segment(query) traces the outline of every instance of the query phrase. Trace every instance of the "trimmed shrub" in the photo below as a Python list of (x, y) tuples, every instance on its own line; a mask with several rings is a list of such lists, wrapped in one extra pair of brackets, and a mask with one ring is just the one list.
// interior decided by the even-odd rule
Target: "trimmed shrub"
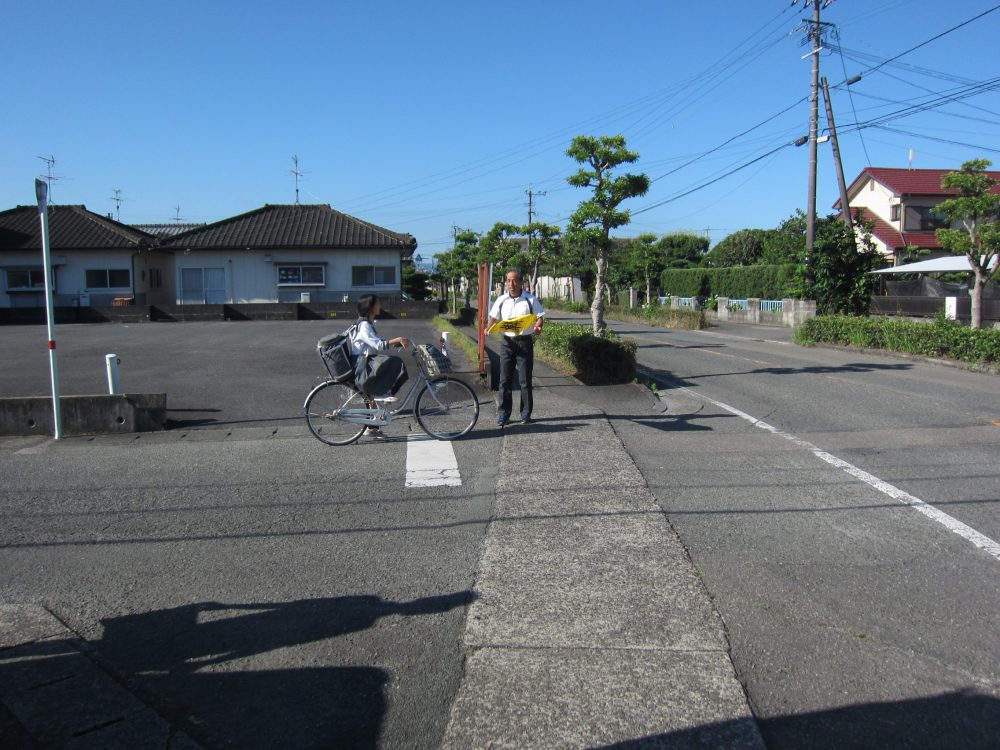
[(939, 320), (931, 323), (901, 321), (889, 318), (869, 318), (846, 316), (818, 316), (803, 323), (795, 332), (795, 341), (800, 344), (828, 343), (876, 349), (883, 349), (927, 356), (940, 357), (983, 364), (1000, 362), (1000, 330), (966, 328), (952, 321)]
[(570, 323), (547, 322), (541, 336), (536, 340), (535, 351), (541, 357), (572, 370), (582, 382), (591, 385), (631, 382), (635, 376), (636, 343), (632, 341), (621, 339), (609, 329), (603, 338), (594, 337), (590, 325)]
[(634, 381), (636, 372), (636, 342), (629, 340), (614, 341), (588, 334), (574, 337), (569, 340), (569, 354), (578, 378), (587, 385), (626, 383)]

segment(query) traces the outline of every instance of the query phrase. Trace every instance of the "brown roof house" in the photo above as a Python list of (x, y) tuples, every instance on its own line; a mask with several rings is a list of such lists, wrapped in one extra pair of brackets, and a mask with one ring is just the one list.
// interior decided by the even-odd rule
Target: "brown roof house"
[(176, 304), (258, 303), (263, 302), (340, 302), (368, 292), (397, 296), (401, 289), (401, 262), (412, 257), (418, 243), (411, 235), (394, 232), (342, 213), (326, 205), (295, 205), (267, 205), (249, 212), (161, 240), (160, 247), (173, 253)]
[[(172, 264), (172, 257), (158, 250), (156, 237), (90, 211), (81, 205), (53, 205), (48, 207), (50, 245), (52, 261), (54, 301), (55, 306), (112, 306), (115, 299), (135, 299), (139, 304), (154, 303), (163, 290), (166, 271)], [(37, 206), (19, 206), (0, 213), (0, 307), (44, 307), (44, 281), (40, 219)]]
[[(942, 190), (941, 178), (953, 169), (909, 169), (869, 167), (862, 171), (848, 187), (848, 199), (852, 213), (874, 224), (872, 236), (877, 248), (896, 265), (902, 252), (910, 245), (932, 251), (932, 256), (947, 254), (937, 241), (935, 230), (948, 226), (946, 220), (935, 209), (940, 202), (957, 195), (957, 190)], [(1000, 180), (1000, 171), (986, 173), (994, 179)], [(840, 199), (833, 206), (840, 209)], [(1000, 193), (1000, 184), (993, 191)]]

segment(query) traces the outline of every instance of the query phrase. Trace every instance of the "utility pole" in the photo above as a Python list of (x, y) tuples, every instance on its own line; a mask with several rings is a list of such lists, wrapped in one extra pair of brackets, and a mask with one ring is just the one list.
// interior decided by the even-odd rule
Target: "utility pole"
[[(528, 205), (528, 222), (529, 228), (533, 220), (533, 198), (536, 196), (544, 196), (548, 193), (544, 191), (532, 191), (530, 184), (529, 189), (525, 191), (529, 198)], [(527, 251), (530, 255), (531, 245), (532, 233), (529, 229), (527, 237)]]
[(821, 80), (833, 152), (839, 187), (841, 207), (843, 218), (848, 227), (852, 227), (852, 217), (851, 217), (846, 184), (840, 153), (831, 99), (827, 80), (824, 75)]
[[(804, 5), (812, 5), (813, 18), (804, 22), (807, 33), (805, 41), (810, 47), (811, 67), (810, 120), (808, 141), (809, 145), (809, 182), (807, 204), (806, 251), (806, 272), (807, 280), (812, 281), (812, 258), (815, 241), (817, 174), (817, 160), (819, 97), (819, 55), (823, 48), (824, 25), (820, 18), (820, 10), (829, 6), (833, 0), (803, 0)], [(793, 6), (799, 1), (793, 0)]]

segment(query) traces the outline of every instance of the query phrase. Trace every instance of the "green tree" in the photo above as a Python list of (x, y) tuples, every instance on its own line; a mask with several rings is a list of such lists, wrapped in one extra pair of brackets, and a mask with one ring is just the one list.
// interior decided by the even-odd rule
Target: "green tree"
[(537, 294), (537, 283), (541, 268), (553, 261), (561, 251), (562, 245), (560, 238), (561, 231), (559, 227), (539, 222), (532, 222), (522, 228), (521, 233), (526, 236), (528, 240), (525, 256), (531, 274), (530, 281), (531, 292)]
[(989, 159), (975, 159), (963, 163), (960, 171), (946, 173), (942, 179), (942, 188), (958, 190), (958, 197), (944, 201), (937, 206), (937, 210), (945, 214), (951, 224), (959, 223), (961, 228), (938, 229), (936, 233), (939, 243), (951, 253), (966, 256), (974, 273), (974, 281), (971, 293), (971, 328), (982, 327), (982, 297), (984, 288), (991, 275), (990, 266), (995, 260), (1000, 249), (1000, 223), (997, 219), (1000, 196), (992, 191), (997, 182), (985, 172), (992, 163)]
[(416, 300), (423, 300), (428, 299), (431, 295), (431, 291), (428, 286), (430, 278), (428, 274), (418, 271), (412, 263), (407, 263), (402, 266), (401, 279), (401, 289)]
[(452, 313), (457, 315), (458, 282), (462, 279), (466, 280), (466, 297), (465, 306), (469, 307), (469, 301), (473, 281), (478, 280), (477, 265), (479, 261), (479, 234), (470, 230), (464, 230), (455, 234), (455, 244), (452, 249), (437, 256), (438, 273), (451, 282)]
[(708, 251), (710, 242), (708, 237), (687, 233), (671, 233), (663, 236), (657, 244), (663, 255), (664, 268), (693, 268), (698, 266)]
[(764, 237), (764, 243), (760, 257), (759, 262), (766, 265), (778, 265), (797, 262), (798, 257), (804, 252), (806, 244), (806, 216), (802, 211), (798, 211), (787, 219), (776, 229), (768, 230)]
[(877, 287), (878, 278), (870, 273), (884, 266), (884, 260), (871, 239), (871, 226), (856, 222), (853, 227), (848, 227), (841, 218), (831, 215), (816, 222), (816, 235), (813, 255), (813, 278), (811, 286), (806, 286), (804, 275), (806, 251), (804, 245), (800, 254), (801, 271), (800, 283), (803, 287), (803, 296), (816, 300), (818, 314), (838, 314), (865, 315), (869, 312), (871, 296)]
[(729, 235), (722, 240), (710, 251), (706, 257), (707, 264), (713, 267), (727, 267), (752, 265), (758, 262), (763, 255), (765, 244), (766, 230), (756, 229), (743, 229)]
[(512, 265), (520, 267), (525, 261), (522, 250), (522, 246), (518, 239), (523, 236), (522, 228), (517, 225), (498, 221), (493, 227), (479, 238), (479, 254), (480, 262), (491, 263), (497, 268), (504, 272)]
[(604, 318), (604, 297), (611, 245), (610, 231), (629, 223), (630, 217), (628, 210), (619, 210), (619, 205), (627, 199), (644, 195), (649, 188), (649, 178), (644, 174), (626, 174), (615, 176), (613, 170), (622, 165), (637, 162), (639, 154), (627, 149), (625, 137), (621, 135), (593, 137), (580, 135), (574, 138), (566, 154), (582, 165), (578, 172), (568, 178), (570, 184), (577, 187), (590, 188), (593, 192), (590, 198), (582, 202), (570, 218), (567, 234), (576, 246), (586, 249), (596, 266), (596, 281), (594, 298), (591, 308), (594, 335), (602, 335), (607, 327)]
[(655, 234), (641, 234), (627, 244), (624, 248), (626, 255), (626, 263), (634, 280), (643, 284), (645, 288), (646, 304), (651, 304), (653, 280), (658, 279), (666, 266), (664, 253)]

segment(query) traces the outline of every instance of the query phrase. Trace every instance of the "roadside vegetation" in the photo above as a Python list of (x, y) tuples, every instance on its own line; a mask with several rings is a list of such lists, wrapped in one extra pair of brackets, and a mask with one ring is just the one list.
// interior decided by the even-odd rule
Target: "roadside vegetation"
[(839, 315), (835, 316), (820, 316), (807, 321), (795, 330), (795, 341), (803, 345), (812, 345), (821, 343), (900, 352), (933, 357), (939, 357), (979, 364), (1000, 364), (1000, 329), (968, 328), (941, 316), (931, 323), (902, 321), (891, 318), (870, 318)]
[[(640, 323), (668, 328), (692, 330), (699, 330), (706, 327), (704, 312), (687, 309), (675, 309), (657, 304), (655, 301), (650, 305), (634, 308), (630, 308), (614, 305), (605, 308), (606, 317), (616, 320)], [(586, 314), (590, 312), (589, 306), (581, 302), (570, 302), (554, 299), (548, 299), (543, 302), (547, 309)]]
[(545, 324), (542, 334), (536, 338), (535, 355), (557, 369), (571, 374), (587, 385), (600, 385), (632, 382), (635, 378), (637, 345), (634, 341), (622, 338), (606, 327), (601, 336), (594, 336), (590, 325), (550, 321)]

